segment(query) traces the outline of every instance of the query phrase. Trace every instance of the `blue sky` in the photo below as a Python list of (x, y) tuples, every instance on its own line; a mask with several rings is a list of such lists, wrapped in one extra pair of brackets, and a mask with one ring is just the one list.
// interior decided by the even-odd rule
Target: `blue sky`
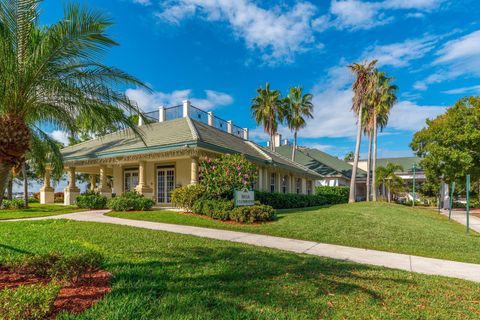
[[(351, 111), (351, 77), (345, 65), (368, 58), (378, 58), (380, 68), (396, 79), (399, 102), (393, 109), (388, 129), (379, 137), (379, 156), (405, 156), (411, 154), (409, 144), (413, 133), (422, 127), (427, 117), (435, 117), (462, 96), (480, 93), (480, 26), (477, 21), (480, 10), (480, 1), (429, 0), (337, 1), (167, 0), (83, 0), (84, 4), (90, 8), (104, 11), (116, 22), (109, 32), (121, 45), (113, 50), (105, 57), (107, 64), (116, 66), (134, 75), (150, 85), (155, 93), (149, 94), (136, 88), (126, 88), (127, 94), (146, 110), (156, 110), (159, 105), (178, 104), (187, 97), (197, 106), (214, 112), (224, 119), (231, 119), (238, 125), (251, 128), (254, 140), (265, 142), (267, 138), (251, 119), (249, 107), (258, 87), (270, 82), (272, 87), (286, 93), (290, 86), (301, 85), (314, 95), (315, 117), (300, 134), (300, 144), (319, 148), (337, 156), (342, 156), (354, 148), (355, 119)], [(45, 0), (42, 6), (42, 23), (48, 24), (61, 18), (63, 7), (59, 0)], [(292, 137), (288, 130), (282, 127), (283, 136)], [(55, 137), (62, 138), (62, 132), (52, 132)], [(362, 152), (367, 148), (364, 140)]]

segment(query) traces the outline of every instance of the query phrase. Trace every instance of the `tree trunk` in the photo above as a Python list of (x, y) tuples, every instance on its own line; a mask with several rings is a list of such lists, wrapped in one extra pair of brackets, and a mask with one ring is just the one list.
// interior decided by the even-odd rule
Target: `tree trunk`
[(354, 164), (353, 164), (351, 180), (350, 185), (349, 199), (349, 203), (352, 203), (356, 201), (356, 178), (359, 155), (361, 141), (362, 117), (362, 111), (363, 107), (361, 107), (358, 115), (357, 126), (357, 135), (355, 152), (354, 159)]
[(23, 182), (24, 196), (24, 200), (25, 208), (28, 208), (29, 204), (28, 199), (29, 201), (28, 188), (28, 183), (27, 170), (27, 166), (25, 162), (22, 165)]
[(295, 161), (295, 156), (297, 141), (297, 132), (295, 129), (294, 134), (293, 144), (292, 153), (292, 161)]
[(371, 159), (372, 139), (372, 134), (373, 133), (369, 132), (368, 137), (369, 138), (367, 158), (367, 172), (366, 191), (366, 201), (368, 202), (370, 201), (371, 187)]
[(387, 193), (388, 199), (388, 203), (392, 202), (391, 201), (391, 192), (390, 188), (388, 188)]
[(7, 186), (7, 198), (8, 200), (12, 200), (13, 196), (13, 176), (11, 172), (9, 175)]
[(373, 131), (374, 129), (373, 138), (373, 145), (372, 166), (372, 199), (373, 201), (377, 201), (377, 195), (376, 174), (376, 170), (377, 150), (377, 132), (378, 134), (377, 128), (377, 124), (376, 113), (374, 113), (374, 126)]
[(10, 164), (4, 162), (0, 162), (0, 208), (1, 208), (3, 200), (5, 193), (5, 188), (6, 188), (9, 177), (12, 167)]

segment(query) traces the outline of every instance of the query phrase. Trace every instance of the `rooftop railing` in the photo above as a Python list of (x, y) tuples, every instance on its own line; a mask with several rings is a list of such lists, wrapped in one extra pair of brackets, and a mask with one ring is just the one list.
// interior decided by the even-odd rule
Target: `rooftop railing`
[[(248, 140), (248, 129), (234, 125), (232, 121), (227, 121), (216, 116), (211, 112), (207, 112), (192, 105), (191, 105), (190, 101), (187, 100), (182, 103), (184, 104), (171, 107), (160, 107), (158, 111), (152, 111), (144, 114), (148, 122), (162, 122), (177, 119), (184, 117), (189, 117), (193, 120), (206, 124), (224, 132), (226, 132), (243, 139)], [(139, 125), (144, 124), (140, 118)]]

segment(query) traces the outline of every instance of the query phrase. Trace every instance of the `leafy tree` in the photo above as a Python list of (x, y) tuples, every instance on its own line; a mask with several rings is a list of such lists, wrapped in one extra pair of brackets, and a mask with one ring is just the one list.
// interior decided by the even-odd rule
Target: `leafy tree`
[(287, 124), (289, 129), (293, 131), (293, 136), (292, 161), (295, 161), (295, 153), (297, 145), (297, 135), (298, 131), (306, 126), (306, 118), (313, 118), (313, 106), (312, 101), (313, 95), (309, 93), (303, 94), (303, 89), (300, 85), (299, 87), (291, 87), (288, 96), (284, 100), (284, 113)]
[(395, 164), (391, 163), (387, 163), (386, 167), (378, 167), (376, 170), (376, 179), (378, 184), (383, 184), (387, 190), (387, 198), (388, 202), (391, 202), (392, 194), (397, 194), (400, 192), (404, 191), (405, 187), (404, 180), (394, 173), (403, 170), (402, 166)]
[(277, 132), (279, 122), (282, 122), (284, 117), (282, 105), (280, 98), (281, 94), (278, 90), (270, 90), (270, 83), (266, 83), (265, 88), (260, 87), (257, 90), (258, 95), (254, 98), (252, 100), (251, 112), (257, 124), (262, 124), (266, 133), (269, 134), (270, 140), (270, 146), (273, 151), (275, 151), (274, 136)]
[(354, 159), (354, 153), (355, 152), (351, 151), (349, 152), (345, 155), (343, 160), (348, 162), (349, 161), (353, 161)]
[(362, 63), (364, 64), (354, 63), (348, 66), (355, 75), (355, 79), (352, 85), (353, 94), (352, 105), (352, 111), (357, 115), (357, 130), (356, 145), (354, 157), (354, 161), (350, 186), (349, 203), (355, 202), (356, 176), (358, 165), (359, 152), (360, 148), (363, 119), (363, 112), (366, 105), (370, 88), (370, 79), (377, 60), (372, 60), (372, 61)]
[(424, 158), (420, 161), (420, 165), (424, 170), (428, 180), (437, 183), (442, 179), (447, 183), (456, 182), (460, 185), (464, 183), (465, 177), (469, 173), (472, 177), (472, 181), (479, 180), (480, 174), (480, 97), (465, 97), (458, 101), (443, 114), (432, 120), (426, 120), (426, 127), (415, 134), (410, 146), (418, 156)]
[(24, 162), (27, 151), (32, 147), (34, 139), (42, 140), (46, 135), (39, 127), (46, 122), (57, 129), (76, 133), (78, 119), (88, 120), (100, 127), (107, 127), (113, 124), (132, 128), (135, 133), (139, 133), (124, 111), (137, 114), (139, 109), (122, 93), (113, 88), (119, 84), (130, 84), (144, 86), (139, 80), (117, 69), (100, 64), (99, 58), (108, 48), (117, 45), (105, 32), (112, 23), (104, 14), (86, 9), (74, 4), (65, 6), (64, 16), (60, 21), (48, 26), (39, 26), (39, 0), (5, 0), (0, 3), (0, 50), (2, 57), (0, 61), (0, 136), (0, 205), (2, 201), (9, 171), (13, 167)]

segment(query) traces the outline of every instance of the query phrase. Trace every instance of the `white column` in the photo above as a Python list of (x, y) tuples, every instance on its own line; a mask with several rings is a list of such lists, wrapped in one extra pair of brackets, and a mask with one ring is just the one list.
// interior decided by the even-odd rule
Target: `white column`
[(184, 100), (183, 103), (183, 116), (184, 118), (189, 117), (190, 117), (190, 110), (191, 102), (188, 100)]
[(307, 183), (306, 178), (302, 178), (301, 181), (301, 193), (303, 194), (307, 194)]
[(227, 123), (227, 132), (231, 134), (232, 134), (233, 130), (233, 124), (232, 120), (228, 120)]
[(163, 122), (166, 121), (166, 113), (165, 108), (164, 106), (160, 106), (159, 109), (159, 122)]
[(69, 182), (68, 186), (64, 189), (64, 205), (72, 205), (74, 204), (76, 199), (80, 194), (80, 190), (76, 185), (76, 174), (75, 167), (70, 167), (69, 170)]
[(249, 129), (247, 128), (243, 128), (244, 132), (243, 130), (243, 136), (244, 140), (249, 140)]
[(191, 180), (190, 184), (197, 184), (198, 182), (198, 158), (194, 157), (191, 160)]
[(90, 191), (95, 191), (96, 187), (96, 179), (97, 175), (95, 174), (90, 174)]
[(258, 191), (263, 191), (263, 170), (262, 168), (258, 168)]
[(138, 126), (143, 126), (144, 124), (144, 123), (143, 119), (141, 115), (139, 115), (138, 122)]
[(54, 190), (51, 186), (50, 181), (51, 177), (50, 176), (50, 170), (46, 168), (44, 176), (44, 184), (42, 188), (40, 190), (40, 203), (43, 204), (53, 204), (54, 202)]
[(140, 161), (139, 164), (139, 182), (135, 189), (137, 192), (149, 198), (153, 198), (153, 189), (148, 186), (146, 182), (147, 171), (146, 168), (147, 166), (146, 161)]
[(108, 186), (107, 175), (107, 169), (106, 165), (101, 165), (100, 168), (100, 184), (98, 190), (98, 191), (100, 194), (109, 198), (111, 197), (112, 193), (111, 187)]
[(208, 125), (213, 127), (214, 125), (214, 113), (212, 112), (208, 112)]

